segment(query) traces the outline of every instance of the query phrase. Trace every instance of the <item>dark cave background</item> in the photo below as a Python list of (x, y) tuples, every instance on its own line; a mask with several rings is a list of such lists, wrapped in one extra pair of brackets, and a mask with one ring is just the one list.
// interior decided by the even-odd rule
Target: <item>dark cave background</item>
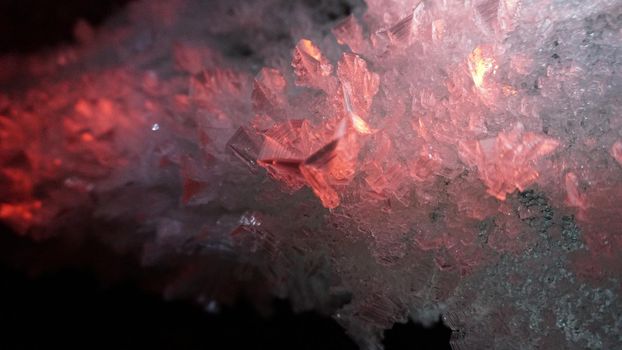
[[(251, 305), (242, 299), (232, 306), (221, 307), (216, 313), (210, 313), (188, 301), (168, 301), (138, 284), (136, 276), (141, 273), (139, 264), (130, 257), (119, 257), (93, 242), (72, 242), (52, 240), (48, 242), (35, 243), (26, 238), (18, 237), (5, 226), (0, 226), (0, 321), (3, 325), (0, 332), (0, 349), (74, 348), (119, 348), (142, 347), (156, 349), (248, 349), (357, 349), (355, 345), (336, 322), (329, 317), (313, 312), (294, 314), (286, 300), (275, 300), (272, 314), (268, 316), (261, 314)], [(74, 24), (82, 18), (95, 27), (132, 0), (67, 0), (60, 2), (45, 0), (0, 0), (0, 54), (14, 53), (23, 54), (47, 49), (72, 42)], [(429, 329), (412, 322), (399, 324), (385, 332), (385, 349), (449, 349), (450, 330), (440, 322)]]

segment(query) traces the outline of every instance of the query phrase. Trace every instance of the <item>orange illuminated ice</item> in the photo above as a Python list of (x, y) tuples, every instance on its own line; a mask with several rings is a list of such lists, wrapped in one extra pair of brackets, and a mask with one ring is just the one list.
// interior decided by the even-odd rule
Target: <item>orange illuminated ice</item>
[(256, 163), (268, 170), (272, 177), (282, 182), (290, 190), (297, 190), (306, 185), (310, 187), (326, 208), (336, 208), (340, 203), (340, 198), (335, 188), (349, 183), (355, 175), (356, 161), (360, 148), (358, 137), (375, 133), (366, 120), (369, 115), (373, 100), (378, 91), (380, 80), (378, 74), (370, 71), (365, 60), (355, 54), (349, 53), (343, 54), (339, 62), (337, 72), (338, 82), (332, 74), (332, 67), (314, 44), (306, 39), (302, 39), (295, 48), (292, 64), (295, 72), (297, 85), (312, 87), (322, 89), (328, 94), (336, 97), (336, 106), (344, 108), (330, 116), (318, 127), (313, 127), (307, 120), (291, 120), (279, 123), (269, 128), (264, 134), (264, 142)]
[(346, 111), (348, 114), (355, 130), (361, 134), (370, 134), (374, 132), (365, 121), (359, 115), (354, 112), (352, 105), (350, 96), (352, 96), (350, 85), (346, 81), (342, 86), (344, 97), (344, 102)]
[(350, 15), (349, 17), (339, 24), (333, 28), (332, 32), (336, 39), (339, 44), (344, 45), (348, 45), (353, 52), (360, 53), (366, 50), (368, 43), (364, 37), (362, 27), (354, 16)]
[(442, 41), (445, 35), (446, 27), (445, 21), (442, 19), (437, 19), (432, 22), (432, 35), (434, 40), (437, 41)]
[(321, 61), (322, 57), (322, 55), (319, 49), (313, 43), (313, 42), (307, 39), (301, 39), (299, 43), (299, 49), (308, 55), (312, 57), (317, 61)]
[(410, 14), (400, 20), (387, 31), (387, 33), (392, 42), (397, 45), (403, 44), (407, 46), (417, 39), (420, 31), (420, 27), (423, 22), (426, 12), (426, 7), (423, 1), (419, 1), (415, 6)]
[(37, 200), (33, 201), (20, 203), (0, 203), (0, 219), (5, 220), (12, 225), (13, 228), (20, 232), (24, 232), (33, 221), (37, 212), (42, 208), (42, 202)]
[(615, 160), (622, 166), (622, 141), (618, 139), (612, 146), (610, 150), (610, 153)]
[(327, 208), (336, 208), (339, 204), (339, 196), (331, 185), (331, 179), (330, 166), (337, 158), (337, 148), (341, 140), (336, 138), (308, 156), (303, 156), (299, 149), (289, 149), (287, 144), (290, 140), (286, 137), (280, 140), (276, 140), (271, 138), (266, 138), (260, 157), (258, 164), (267, 169), (270, 174), (275, 178), (281, 181), (288, 187), (293, 190), (297, 190), (303, 185), (308, 185)]
[(369, 71), (365, 60), (354, 54), (344, 53), (338, 65), (337, 73), (341, 83), (345, 109), (355, 130), (361, 134), (370, 134), (374, 132), (368, 124), (363, 118), (368, 116), (374, 98), (378, 91), (380, 82), (378, 74)]
[(194, 75), (191, 79), (190, 84), (190, 94), (192, 98), (191, 102), (217, 115), (214, 121), (219, 120), (225, 120), (231, 117), (234, 114), (227, 110), (234, 108), (235, 102), (242, 96), (246, 96), (250, 95), (249, 86), (249, 77), (243, 72), (224, 69), (210, 69)]
[(330, 63), (313, 42), (307, 39), (301, 39), (295, 47), (292, 63), (296, 77), (296, 84), (300, 86), (304, 86), (321, 89), (327, 91), (333, 86), (331, 76), (334, 67)]
[(263, 145), (258, 157), (257, 163), (266, 169), (272, 177), (280, 181), (288, 188), (293, 191), (300, 189), (304, 185), (310, 187), (326, 208), (336, 208), (340, 203), (340, 198), (335, 188), (338, 185), (345, 185), (354, 177), (356, 168), (356, 160), (360, 147), (356, 135), (372, 132), (366, 124), (360, 117), (352, 116), (341, 119), (334, 127), (332, 135), (328, 140), (321, 138), (322, 130), (312, 129), (309, 123), (304, 120), (290, 121), (276, 125), (269, 130), (265, 132)]
[(564, 182), (566, 193), (566, 201), (568, 205), (582, 209), (586, 209), (586, 202), (584, 196), (579, 189), (579, 180), (577, 176), (573, 172), (569, 172), (565, 175)]
[(363, 119), (356, 115), (353, 115), (352, 118), (353, 125), (356, 130), (357, 131), (362, 134), (370, 134), (373, 132), (371, 128), (369, 126)]
[(432, 147), (425, 147), (425, 146), (414, 152), (414, 157), (409, 163), (409, 173), (412, 178), (417, 181), (425, 181), (431, 177), (442, 165), (442, 160), (439, 154), (432, 149)]
[(286, 103), (285, 93), (284, 92), (287, 84), (284, 77), (278, 70), (270, 68), (263, 68), (255, 79), (252, 94), (253, 109), (257, 114), (266, 115), (274, 119), (282, 119), (284, 116), (284, 110)]
[(476, 87), (481, 90), (486, 88), (486, 79), (490, 76), (495, 74), (497, 66), (496, 67), (496, 62), (493, 56), (492, 48), (485, 46), (477, 46), (468, 57), (468, 67), (473, 81)]
[(559, 145), (559, 141), (533, 132), (525, 132), (523, 124), (519, 122), (508, 132), (501, 132), (494, 138), (478, 140), (460, 141), (459, 146), (459, 154), (463, 161), (471, 166), (477, 167), (480, 178), (486, 186), (489, 194), (501, 200), (505, 200), (507, 195), (517, 189), (522, 192), (529, 186), (534, 183), (539, 176), (535, 163), (539, 159), (552, 153)]
[(345, 108), (363, 118), (368, 116), (373, 100), (379, 89), (380, 79), (378, 75), (368, 69), (367, 62), (357, 55), (349, 53), (344, 53), (338, 63), (337, 74), (340, 82), (344, 91), (344, 98), (345, 102), (350, 102), (350, 106)]

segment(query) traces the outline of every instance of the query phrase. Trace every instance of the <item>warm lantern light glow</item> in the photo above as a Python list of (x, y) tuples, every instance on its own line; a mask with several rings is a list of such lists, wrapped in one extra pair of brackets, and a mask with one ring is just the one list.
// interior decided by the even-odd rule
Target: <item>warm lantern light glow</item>
[(361, 133), (362, 134), (369, 134), (373, 133), (373, 131), (369, 126), (363, 119), (356, 115), (352, 115), (352, 119), (353, 125), (357, 132)]
[(299, 43), (298, 47), (302, 50), (301, 51), (310, 56), (314, 59), (319, 62), (322, 60), (322, 55), (320, 51), (311, 40), (306, 39), (302, 39)]
[(478, 89), (484, 89), (485, 87), (486, 79), (491, 75), (495, 75), (496, 65), (495, 60), (492, 56), (492, 51), (490, 47), (477, 46), (471, 53), (468, 58), (468, 66), (473, 82)]

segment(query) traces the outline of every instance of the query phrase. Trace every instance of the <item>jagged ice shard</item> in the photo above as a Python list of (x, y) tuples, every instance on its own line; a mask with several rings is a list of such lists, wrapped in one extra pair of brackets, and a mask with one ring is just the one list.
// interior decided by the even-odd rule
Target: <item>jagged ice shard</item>
[[(172, 272), (163, 290), (167, 296), (226, 302), (260, 282), (267, 295), (289, 298), (296, 310), (316, 309), (331, 314), (364, 349), (381, 349), (383, 331), (409, 318), (427, 324), (441, 317), (451, 328), (454, 349), (613, 349), (622, 347), (622, 52), (622, 3), (617, 0), (368, 0), (366, 4), (352, 2), (353, 14), (334, 22), (320, 18), (325, 8), (284, 0), (234, 2), (138, 1), (125, 13), (76, 45), (33, 56), (0, 56), (0, 218), (17, 233), (41, 240), (65, 234), (92, 235), (120, 252), (140, 254), (142, 263)], [(217, 276), (213, 262), (226, 258), (234, 288)]]

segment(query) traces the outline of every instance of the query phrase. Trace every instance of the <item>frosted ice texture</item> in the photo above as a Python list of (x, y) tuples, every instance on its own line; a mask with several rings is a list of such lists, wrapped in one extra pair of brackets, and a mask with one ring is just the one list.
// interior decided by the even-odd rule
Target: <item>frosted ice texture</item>
[(297, 310), (314, 308), (331, 314), (363, 348), (381, 348), (382, 331), (409, 318), (426, 323), (440, 317), (453, 329), (452, 346), (457, 349), (617, 348), (622, 344), (622, 96), (622, 6), (619, 1), (481, 0), (401, 1), (369, 0), (366, 7), (356, 4), (353, 14), (335, 24), (323, 17), (329, 9), (290, 1), (210, 2), (181, 0), (141, 2), (97, 33), (80, 27), (80, 45), (26, 58), (1, 57), (0, 82), (8, 88), (0, 96), (1, 218), (18, 232), (40, 239), (68, 232), (95, 235), (121, 253), (139, 250), (144, 264), (169, 269), (175, 277), (164, 291), (167, 296), (230, 302), (240, 289), (254, 291), (257, 304), (266, 298), (257, 291), (288, 298)]

